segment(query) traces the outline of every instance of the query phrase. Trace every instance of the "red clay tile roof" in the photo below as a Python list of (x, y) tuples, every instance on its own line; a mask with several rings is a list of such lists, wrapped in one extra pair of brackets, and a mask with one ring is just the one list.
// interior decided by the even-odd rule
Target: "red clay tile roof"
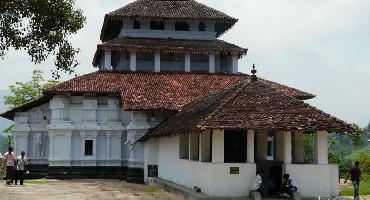
[(353, 130), (350, 125), (315, 108), (281, 91), (275, 89), (269, 85), (262, 81), (251, 81), (247, 79), (235, 85), (207, 95), (186, 105), (183, 109), (158, 126), (140, 140), (142, 141), (152, 137), (158, 137), (197, 132), (208, 129), (245, 129), (259, 130), (266, 129), (276, 131), (318, 131), (341, 132), (352, 132)]
[(247, 54), (247, 49), (238, 46), (221, 40), (195, 40), (173, 39), (147, 38), (120, 37), (116, 39), (108, 41), (104, 43), (97, 46), (97, 50), (94, 57), (93, 64), (94, 66), (98, 66), (100, 62), (104, 50), (108, 49), (112, 51), (120, 51), (131, 50), (147, 52), (154, 52), (159, 50), (165, 53), (180, 53), (191, 52), (197, 54), (201, 53), (208, 54), (212, 52), (220, 53), (228, 55), (237, 55), (240, 57)]
[[(91, 93), (116, 95), (121, 97), (124, 110), (173, 110), (178, 111), (185, 105), (208, 93), (213, 92), (238, 83), (243, 80), (249, 79), (249, 75), (241, 74), (202, 73), (171, 72), (165, 73), (133, 72), (103, 71), (99, 71), (78, 77), (62, 83), (44, 92), (45, 96), (52, 96), (58, 94), (74, 94)], [(287, 94), (300, 99), (309, 99), (314, 97), (314, 95), (300, 91), (296, 89), (285, 86), (266, 80), (260, 80), (267, 83), (273, 87)], [(12, 110), (1, 116), (11, 119), (15, 112)]]
[(109, 13), (105, 17), (100, 39), (104, 41), (110, 40), (116, 37), (119, 33), (122, 19), (169, 20), (173, 20), (181, 22), (186, 21), (212, 21), (216, 22), (216, 29), (217, 35), (220, 35), (232, 27), (238, 20), (223, 13), (193, 0), (170, 0), (166, 1), (158, 0), (138, 0), (121, 8)]

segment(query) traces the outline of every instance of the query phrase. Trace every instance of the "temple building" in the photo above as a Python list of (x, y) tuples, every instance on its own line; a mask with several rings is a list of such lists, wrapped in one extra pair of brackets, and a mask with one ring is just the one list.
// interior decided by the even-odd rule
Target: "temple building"
[[(14, 121), (13, 141), (16, 154), (25, 150), (31, 165), (31, 175), (64, 178), (81, 178), (85, 177), (124, 178), (131, 182), (147, 182), (154, 179), (168, 181), (186, 188), (199, 187), (206, 196), (245, 197), (249, 195), (249, 186), (253, 180), (257, 170), (265, 170), (264, 180), (280, 185), (283, 173), (290, 173), (297, 181), (301, 195), (305, 197), (321, 197), (338, 196), (338, 166), (328, 164), (327, 132), (349, 132), (353, 130), (350, 125), (303, 102), (316, 96), (309, 93), (257, 77), (255, 68), (250, 76), (239, 72), (238, 60), (247, 54), (247, 49), (217, 39), (234, 26), (239, 20), (193, 0), (138, 0), (105, 15), (100, 38), (102, 43), (98, 45), (92, 64), (98, 71), (71, 79), (46, 90), (40, 99), (5, 112), (0, 116)], [(303, 134), (313, 134), (315, 138), (315, 163), (306, 163), (304, 157)]]

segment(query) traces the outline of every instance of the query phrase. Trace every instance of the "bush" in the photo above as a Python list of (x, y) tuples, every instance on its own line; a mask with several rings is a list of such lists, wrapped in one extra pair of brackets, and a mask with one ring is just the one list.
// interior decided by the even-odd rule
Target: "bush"
[(341, 178), (345, 178), (347, 175), (352, 166), (352, 164), (351, 160), (344, 160), (342, 161), (338, 164), (339, 172)]
[(367, 155), (363, 153), (361, 153), (358, 157), (358, 159), (356, 159), (360, 162), (360, 166), (361, 170), (364, 175), (370, 175), (370, 156)]

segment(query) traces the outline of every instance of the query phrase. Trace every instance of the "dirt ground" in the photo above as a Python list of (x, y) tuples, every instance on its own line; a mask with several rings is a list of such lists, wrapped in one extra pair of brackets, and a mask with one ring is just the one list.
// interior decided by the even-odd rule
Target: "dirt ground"
[(41, 179), (37, 180), (26, 180), (25, 186), (5, 185), (5, 181), (0, 183), (0, 200), (61, 200), (115, 200), (119, 199), (136, 200), (143, 199), (174, 200), (183, 199), (182, 197), (165, 191), (157, 187), (137, 184), (131, 184), (123, 181), (115, 180), (58, 180)]

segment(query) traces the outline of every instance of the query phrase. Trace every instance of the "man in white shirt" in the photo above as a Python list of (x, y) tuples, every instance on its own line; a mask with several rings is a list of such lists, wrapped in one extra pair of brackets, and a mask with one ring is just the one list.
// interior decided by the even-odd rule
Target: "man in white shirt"
[(254, 180), (251, 185), (250, 190), (251, 191), (258, 191), (262, 196), (263, 190), (263, 183), (262, 179), (263, 171), (259, 171), (259, 173), (258, 171)]

